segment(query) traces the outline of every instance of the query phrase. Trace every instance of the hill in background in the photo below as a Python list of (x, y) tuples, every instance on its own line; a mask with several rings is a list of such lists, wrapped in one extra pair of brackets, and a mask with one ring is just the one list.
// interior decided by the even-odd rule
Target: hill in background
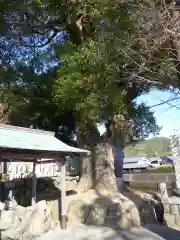
[(170, 139), (165, 137), (157, 137), (147, 140), (139, 141), (139, 142), (128, 145), (125, 149), (125, 155), (126, 157), (141, 156), (147, 156), (151, 157), (158, 156), (167, 156), (172, 154), (171, 152)]

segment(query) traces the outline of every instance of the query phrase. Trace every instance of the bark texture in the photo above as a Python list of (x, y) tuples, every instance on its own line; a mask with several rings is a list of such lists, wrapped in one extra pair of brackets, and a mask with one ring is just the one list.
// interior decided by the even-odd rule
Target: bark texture
[(81, 176), (80, 180), (76, 189), (79, 192), (85, 192), (93, 188), (94, 184), (93, 169), (92, 162), (93, 164), (92, 155), (91, 153), (90, 155), (86, 156), (82, 156), (80, 160), (81, 168)]
[(95, 157), (95, 170), (94, 168), (95, 176), (95, 183), (94, 187), (97, 192), (103, 194), (107, 192), (118, 192), (118, 190), (116, 182), (115, 171), (114, 166), (115, 166), (114, 162), (114, 158), (113, 149), (112, 145), (107, 142), (102, 142), (97, 145)]
[(81, 148), (88, 149), (92, 152), (88, 155), (81, 156), (80, 162), (81, 166), (81, 177), (78, 186), (76, 190), (79, 192), (84, 192), (89, 190), (93, 188), (95, 179), (94, 172), (95, 167), (94, 166), (94, 160), (96, 145), (100, 140), (100, 136), (98, 131), (96, 127), (92, 124), (88, 122), (87, 121), (86, 125), (80, 125), (77, 130), (77, 138), (78, 144)]
[(0, 103), (0, 124), (7, 124), (9, 115), (9, 110), (10, 110), (8, 105), (6, 104)]
[(85, 126), (88, 131), (84, 129), (80, 129), (78, 136), (78, 142), (81, 147), (87, 148), (91, 150), (91, 154), (88, 156), (83, 156), (81, 159), (82, 172), (80, 181), (77, 188), (77, 192), (84, 192), (89, 190), (93, 188), (97, 190), (98, 192), (117, 191), (115, 172), (114, 165), (114, 159), (113, 148), (108, 138), (106, 137), (100, 137), (99, 131), (98, 131), (96, 126), (89, 124)]
[(106, 127), (108, 132), (101, 138), (96, 127), (90, 124), (85, 128), (90, 130), (86, 132), (81, 130), (78, 135), (79, 141), (79, 145), (82, 147), (91, 149), (91, 155), (82, 157), (81, 161), (82, 171), (81, 178), (77, 188), (77, 192), (83, 192), (87, 191), (93, 187), (97, 192), (101, 193), (108, 192), (118, 192), (118, 188), (116, 182), (115, 170), (115, 166), (119, 165), (118, 172), (118, 177), (122, 178), (123, 172), (123, 159), (122, 152), (120, 146), (121, 141), (123, 146), (127, 134), (127, 130), (130, 126), (128, 121), (119, 119), (118, 117), (113, 121), (109, 121)]

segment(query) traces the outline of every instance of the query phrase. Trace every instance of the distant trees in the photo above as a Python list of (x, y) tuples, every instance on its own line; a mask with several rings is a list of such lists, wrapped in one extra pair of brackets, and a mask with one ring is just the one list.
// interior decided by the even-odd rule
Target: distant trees
[(141, 141), (135, 144), (131, 144), (126, 147), (125, 150), (125, 155), (129, 157), (138, 156), (147, 156), (151, 157), (158, 156), (167, 156), (172, 154), (171, 149), (170, 140), (169, 138), (161, 137), (158, 137), (147, 140)]

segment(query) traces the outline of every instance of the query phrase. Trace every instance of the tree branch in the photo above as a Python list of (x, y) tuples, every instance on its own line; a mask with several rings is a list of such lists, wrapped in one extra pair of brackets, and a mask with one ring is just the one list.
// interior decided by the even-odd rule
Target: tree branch
[(151, 110), (152, 108), (160, 106), (168, 103), (172, 101), (180, 99), (180, 97), (175, 97), (170, 99), (169, 99), (158, 104), (151, 106), (150, 107)]

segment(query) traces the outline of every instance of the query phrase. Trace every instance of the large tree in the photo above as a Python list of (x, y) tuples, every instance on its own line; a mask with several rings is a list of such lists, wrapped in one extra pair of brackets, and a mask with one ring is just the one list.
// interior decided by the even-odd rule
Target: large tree
[[(114, 163), (113, 145), (116, 152), (132, 139), (133, 132), (140, 138), (151, 133), (156, 133), (158, 129), (152, 114), (146, 106), (135, 106), (134, 99), (142, 93), (147, 92), (156, 83), (136, 74), (139, 67), (136, 60), (138, 53), (129, 50), (134, 48), (133, 43), (137, 35), (129, 13), (130, 5), (113, 1), (70, 1), (71, 3), (64, 1), (59, 2), (55, 1), (28, 1), (18, 2), (10, 1), (1, 10), (1, 18), (2, 34), (5, 39), (5, 44), (9, 39), (9, 33), (12, 45), (29, 48), (33, 50), (31, 57), (21, 69), (15, 66), (16, 78), (14, 83), (8, 85), (8, 92), (19, 99), (11, 114), (12, 122), (23, 125), (33, 125), (40, 128), (56, 130), (61, 123), (64, 125), (68, 118), (68, 127), (76, 131), (79, 146), (90, 148), (92, 155), (82, 161), (82, 174), (81, 183), (85, 186), (85, 190), (95, 186), (98, 190), (105, 186), (115, 190)], [(102, 140), (96, 126), (96, 122), (106, 122), (107, 134)], [(38, 73), (38, 67), (31, 64), (38, 61), (32, 61), (34, 56), (42, 56), (43, 61), (40, 75)], [(43, 74), (41, 72), (52, 66), (52, 56), (60, 66), (58, 70), (54, 69)], [(57, 43), (60, 35), (62, 44)], [(53, 53), (48, 55), (48, 50)]]

